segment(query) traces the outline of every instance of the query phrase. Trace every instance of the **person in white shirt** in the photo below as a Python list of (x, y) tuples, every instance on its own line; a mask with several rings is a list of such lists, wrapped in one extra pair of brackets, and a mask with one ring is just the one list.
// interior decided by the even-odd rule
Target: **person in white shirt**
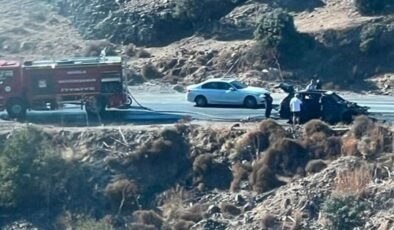
[(317, 89), (317, 84), (315, 79), (313, 78), (310, 83), (309, 83), (305, 89), (307, 91), (312, 91)]
[(300, 117), (302, 101), (299, 99), (300, 95), (299, 94), (295, 94), (293, 98), (290, 101), (290, 110), (292, 114), (292, 119), (293, 125), (298, 124), (300, 124)]

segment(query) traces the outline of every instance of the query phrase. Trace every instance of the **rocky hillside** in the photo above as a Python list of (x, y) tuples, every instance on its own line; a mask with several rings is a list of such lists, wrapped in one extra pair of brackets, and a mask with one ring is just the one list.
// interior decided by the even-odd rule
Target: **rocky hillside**
[[(219, 76), (229, 72), (251, 84), (269, 87), (272, 82), (283, 80), (303, 83), (315, 75), (323, 79), (326, 88), (343, 88), (349, 90), (375, 90), (379, 92), (392, 93), (393, 81), (393, 65), (391, 61), (393, 54), (392, 28), (393, 22), (392, 7), (388, 4), (385, 10), (364, 16), (359, 13), (353, 0), (309, 0), (298, 2), (287, 0), (268, 1), (264, 0), (220, 0), (195, 1), (191, 0), (119, 0), (115, 1), (97, 0), (87, 2), (75, 0), (63, 1), (18, 0), (10, 2), (4, 1), (0, 21), (2, 25), (0, 32), (0, 55), (8, 57), (25, 58), (52, 57), (82, 55), (97, 55), (102, 48), (109, 47), (109, 54), (121, 54), (129, 59), (129, 76), (130, 84), (135, 84), (145, 81), (162, 81), (182, 85), (200, 81), (210, 76)], [(254, 33), (261, 17), (280, 8), (286, 10), (294, 17), (295, 29), (309, 40), (307, 47), (300, 43), (290, 44), (286, 50), (294, 50), (291, 54), (280, 52), (269, 52), (254, 39)]]
[(71, 128), (66, 130), (50, 127), (37, 127), (11, 123), (2, 123), (0, 135), (1, 144), (0, 159), (0, 223), (3, 229), (166, 229), (170, 230), (203, 229), (350, 229), (356, 227), (363, 229), (392, 229), (391, 217), (393, 157), (393, 127), (376, 123), (360, 116), (349, 130), (339, 127), (333, 129), (319, 121), (311, 121), (294, 133), (269, 119), (258, 124), (233, 126), (223, 125), (213, 125), (208, 128), (183, 122), (165, 127)]

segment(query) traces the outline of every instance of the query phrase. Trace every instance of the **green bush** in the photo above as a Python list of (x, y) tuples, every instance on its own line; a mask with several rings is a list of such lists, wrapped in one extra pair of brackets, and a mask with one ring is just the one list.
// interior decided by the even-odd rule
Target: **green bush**
[(394, 43), (392, 39), (394, 35), (394, 24), (387, 24), (375, 23), (373, 24), (369, 24), (363, 27), (360, 36), (360, 43), (359, 47), (361, 52), (369, 54), (379, 54), (386, 51), (391, 49), (394, 47)]
[(382, 12), (385, 8), (386, 5), (392, 4), (392, 0), (355, 0), (355, 4), (357, 9), (361, 14), (368, 15), (376, 14)]
[(195, 27), (199, 27), (212, 20), (216, 20), (222, 17), (232, 9), (238, 4), (244, 2), (244, 0), (176, 0), (174, 9), (173, 14), (174, 18), (182, 20), (191, 22)]
[(313, 45), (312, 38), (305, 34), (299, 33), (296, 29), (294, 23), (293, 17), (286, 12), (280, 9), (276, 9), (272, 11), (263, 15), (259, 21), (256, 29), (254, 33), (255, 39), (267, 50), (272, 49), (277, 51), (281, 57), (286, 57), (291, 58), (296, 56), (300, 56), (308, 49)]
[(73, 192), (77, 195), (82, 187), (80, 181), (83, 177), (79, 174), (78, 168), (73, 166), (71, 162), (65, 162), (58, 151), (56, 151), (49, 141), (47, 135), (39, 129), (30, 126), (28, 127), (14, 131), (9, 139), (4, 143), (4, 147), (0, 154), (0, 210), (23, 210), (27, 211), (32, 208), (36, 209), (44, 207), (53, 207), (53, 204), (59, 205), (70, 201), (77, 202), (81, 199), (69, 195)]
[(327, 229), (337, 230), (341, 229), (342, 230), (351, 230), (364, 224), (364, 219), (362, 215), (364, 210), (365, 210), (365, 206), (363, 202), (353, 196), (349, 195), (340, 196), (334, 195), (324, 201), (322, 205), (322, 212), (325, 217), (328, 221), (327, 225)]

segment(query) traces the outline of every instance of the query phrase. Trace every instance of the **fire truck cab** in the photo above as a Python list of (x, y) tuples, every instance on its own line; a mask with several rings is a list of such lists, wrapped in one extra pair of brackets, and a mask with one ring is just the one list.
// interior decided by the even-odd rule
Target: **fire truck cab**
[(128, 93), (127, 87), (124, 83), (122, 58), (115, 56), (109, 56), (107, 57), (90, 57), (53, 60), (27, 61), (22, 64), (15, 61), (0, 61), (0, 109), (5, 110), (11, 118), (24, 118), (27, 110), (56, 110), (66, 104), (77, 104), (85, 107), (87, 113), (96, 115), (105, 112), (106, 108), (119, 108), (131, 103)]

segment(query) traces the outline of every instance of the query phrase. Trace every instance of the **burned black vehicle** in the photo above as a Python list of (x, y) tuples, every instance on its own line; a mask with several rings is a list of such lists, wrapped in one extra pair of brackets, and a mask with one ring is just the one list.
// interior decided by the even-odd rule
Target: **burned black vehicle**
[(279, 109), (279, 114), (282, 119), (291, 119), (290, 105), (290, 101), (294, 94), (297, 93), (302, 102), (301, 116), (300, 118), (302, 123), (306, 122), (312, 119), (321, 119), (327, 123), (334, 124), (339, 122), (350, 123), (356, 115), (367, 115), (369, 107), (359, 105), (355, 103), (346, 100), (334, 92), (324, 90), (300, 91), (296, 92), (291, 85), (282, 83), (275, 88), (280, 88), (289, 94), (280, 102)]

